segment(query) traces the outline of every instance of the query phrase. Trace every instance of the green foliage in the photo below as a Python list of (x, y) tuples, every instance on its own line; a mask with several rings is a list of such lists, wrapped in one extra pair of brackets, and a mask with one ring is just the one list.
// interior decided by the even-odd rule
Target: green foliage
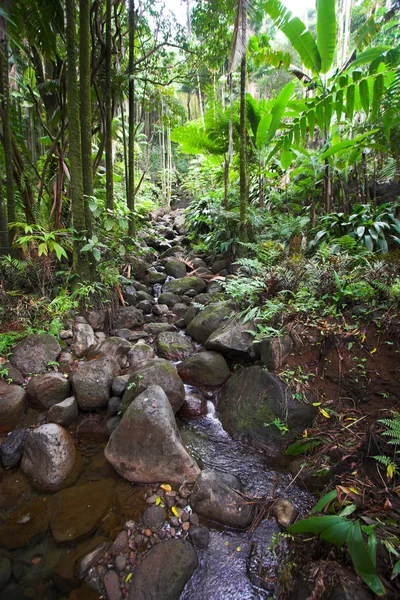
[(389, 480), (399, 473), (398, 456), (400, 451), (396, 449), (400, 444), (400, 414), (394, 411), (393, 412), (393, 417), (389, 419), (380, 419), (376, 422), (383, 424), (386, 429), (380, 434), (385, 440), (387, 444), (395, 446), (391, 457), (386, 455), (377, 455), (373, 457), (377, 461), (386, 468), (386, 473)]

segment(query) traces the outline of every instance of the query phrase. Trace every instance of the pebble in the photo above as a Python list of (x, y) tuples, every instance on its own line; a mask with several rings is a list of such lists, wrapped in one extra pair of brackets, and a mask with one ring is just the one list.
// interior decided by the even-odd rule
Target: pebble
[(108, 600), (120, 600), (122, 596), (120, 588), (120, 584), (118, 574), (112, 570), (107, 572), (104, 578), (104, 584), (106, 591)]
[(184, 511), (182, 511), (182, 513), (180, 517), (183, 523), (189, 521), (190, 516), (188, 512)]
[(174, 527), (171, 527), (170, 530), (171, 537), (173, 537), (174, 538), (176, 534), (176, 531)]
[(183, 531), (187, 532), (188, 530), (189, 532), (190, 527), (190, 523), (187, 521), (182, 523), (182, 527)]
[(127, 529), (134, 530), (136, 526), (136, 522), (132, 520), (130, 520), (125, 523), (125, 529)]
[(176, 500), (176, 504), (180, 507), (184, 508), (185, 507), (188, 505), (188, 501), (186, 499), (182, 498), (177, 498)]
[(154, 504), (156, 502), (157, 498), (157, 494), (154, 494), (152, 495), (148, 498), (147, 498), (146, 502), (150, 504)]
[(152, 532), (151, 529), (146, 529), (144, 533), (146, 537), (150, 537), (152, 536)]
[(125, 556), (124, 555), (120, 555), (116, 557), (115, 561), (115, 565), (118, 571), (122, 571), (125, 569), (127, 562), (127, 560)]
[(189, 518), (189, 520), (191, 524), (196, 526), (199, 525), (200, 521), (199, 517), (196, 513), (192, 513)]
[(170, 522), (173, 527), (179, 527), (180, 523), (180, 521), (178, 517), (174, 516), (170, 518)]
[(124, 553), (128, 551), (128, 535), (127, 531), (122, 531), (117, 537), (112, 546), (110, 549), (110, 554), (114, 556)]

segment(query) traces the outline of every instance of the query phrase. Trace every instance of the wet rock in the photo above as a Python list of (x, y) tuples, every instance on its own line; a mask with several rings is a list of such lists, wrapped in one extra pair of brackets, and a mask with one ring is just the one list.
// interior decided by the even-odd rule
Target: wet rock
[(155, 546), (148, 553), (142, 563), (136, 568), (129, 593), (130, 600), (170, 600), (178, 600), (187, 582), (192, 575), (198, 564), (197, 557), (192, 545), (186, 541), (170, 539)]
[(94, 331), (99, 331), (103, 329), (105, 322), (106, 313), (104, 309), (93, 309), (87, 313), (87, 321)]
[(170, 259), (165, 264), (166, 273), (170, 276), (174, 277), (176, 279), (182, 278), (186, 276), (186, 265), (182, 262), (178, 260)]
[(224, 525), (236, 528), (246, 528), (251, 524), (253, 516), (252, 507), (244, 503), (243, 499), (237, 494), (235, 490), (241, 490), (242, 486), (238, 478), (233, 475), (209, 470), (203, 470), (194, 487), (191, 499), (192, 508), (201, 516), (208, 520), (215, 521)]
[(160, 295), (158, 300), (160, 304), (164, 304), (168, 306), (170, 308), (174, 306), (176, 304), (180, 302), (180, 297), (177, 295), (173, 293), (169, 292), (164, 292)]
[(54, 405), (59, 403), (66, 399), (70, 393), (70, 382), (62, 373), (54, 372), (39, 375), (32, 377), (27, 386), (26, 389), (29, 404), (35, 408), (42, 409), (47, 409)]
[(107, 572), (104, 578), (104, 586), (106, 590), (107, 598), (109, 600), (122, 600), (122, 595), (119, 583), (119, 578), (117, 573), (113, 570)]
[(77, 565), (76, 573), (79, 579), (83, 579), (89, 571), (102, 557), (109, 548), (109, 542), (102, 542), (93, 550), (78, 560)]
[(62, 490), (47, 500), (47, 507), (50, 517), (50, 524), (53, 536), (57, 543), (70, 542), (87, 536), (98, 528), (103, 518), (113, 505), (114, 499), (114, 482), (111, 478), (103, 481), (95, 482)]
[(204, 293), (197, 295), (194, 300), (197, 304), (207, 305), (213, 297), (212, 294)]
[(121, 416), (114, 416), (107, 420), (106, 425), (106, 429), (108, 434), (111, 435), (115, 430), (118, 426), (121, 420)]
[(161, 528), (166, 520), (167, 514), (165, 508), (159, 506), (153, 505), (146, 509), (143, 515), (143, 522), (145, 526), (150, 529), (154, 532)]
[(257, 529), (253, 539), (251, 550), (248, 562), (248, 572), (249, 578), (253, 585), (260, 589), (270, 592), (274, 592), (277, 587), (277, 583), (279, 579), (280, 566), (287, 561), (287, 542), (283, 539), (279, 539), (278, 545), (272, 546), (272, 536), (279, 534), (279, 528), (276, 523), (271, 520), (266, 522), (264, 520)]
[(113, 415), (117, 414), (120, 409), (121, 403), (121, 398), (117, 396), (115, 396), (111, 398), (110, 399), (107, 406), (107, 414), (109, 415)]
[(127, 389), (124, 394), (122, 402), (122, 409), (125, 410), (131, 403), (134, 399), (151, 385), (160, 386), (167, 395), (169, 401), (175, 414), (181, 407), (184, 400), (185, 392), (183, 383), (176, 371), (175, 367), (165, 360), (159, 359), (153, 359), (141, 364), (130, 377)]
[(174, 245), (174, 246), (166, 250), (160, 254), (160, 259), (165, 259), (171, 257), (172, 257), (176, 254), (181, 253), (185, 250), (182, 247), (178, 245)]
[(218, 407), (220, 418), (226, 430), (232, 435), (242, 436), (249, 439), (257, 446), (267, 449), (271, 456), (278, 456), (287, 442), (276, 427), (271, 425), (276, 418), (287, 424), (291, 434), (300, 433), (311, 424), (316, 413), (316, 408), (312, 406), (312, 402), (297, 400), (294, 396), (295, 391), (277, 377), (260, 366), (251, 366), (237, 371), (227, 382), (221, 390)]
[(233, 304), (230, 302), (221, 302), (208, 305), (193, 318), (188, 325), (186, 333), (198, 342), (203, 344), (207, 341), (211, 334), (219, 328), (223, 324), (225, 320), (229, 318), (233, 311)]
[(120, 555), (115, 558), (115, 565), (117, 570), (119, 571), (123, 571), (125, 568), (127, 564), (127, 559), (124, 555)]
[(3, 442), (0, 447), (0, 454), (3, 466), (7, 468), (13, 467), (17, 465), (21, 459), (24, 443), (26, 438), (28, 434), (28, 431), (24, 429), (18, 429), (9, 433)]
[(23, 376), (45, 372), (47, 368), (48, 363), (56, 361), (58, 356), (61, 352), (61, 348), (57, 340), (54, 336), (47, 334), (39, 334), (30, 336), (18, 343), (14, 349), (10, 358), (11, 364), (22, 373)]
[(206, 288), (206, 284), (204, 280), (199, 277), (194, 276), (190, 276), (180, 279), (176, 279), (170, 281), (163, 285), (162, 292), (171, 292), (178, 295), (182, 295), (186, 293), (191, 289), (195, 290), (196, 294), (201, 293)]
[(183, 405), (178, 413), (180, 417), (189, 419), (193, 418), (197, 418), (207, 414), (207, 402), (204, 396), (199, 392), (197, 393), (186, 393), (185, 398)]
[(261, 356), (261, 361), (269, 370), (274, 371), (280, 368), (284, 361), (292, 350), (294, 345), (292, 338), (288, 335), (284, 336), (272, 338), (260, 343), (256, 346), (257, 353), (258, 351)]
[(0, 555), (0, 590), (2, 590), (6, 585), (12, 574), (12, 565), (11, 560), (7, 557), (3, 555)]
[(169, 332), (160, 333), (157, 339), (157, 351), (158, 355), (169, 360), (174, 360), (172, 361), (181, 360), (190, 355), (194, 349), (193, 345), (190, 339), (178, 333)]
[(74, 397), (72, 396), (59, 403), (52, 406), (48, 412), (48, 420), (54, 423), (56, 423), (62, 426), (67, 427), (72, 423), (77, 420), (78, 416), (78, 405)]
[(26, 393), (24, 389), (14, 384), (8, 384), (0, 379), (0, 434), (7, 433), (18, 426), (25, 410)]
[(109, 337), (105, 339), (91, 348), (87, 356), (89, 360), (96, 358), (96, 359), (104, 357), (113, 358), (119, 362), (127, 355), (132, 345), (126, 339), (114, 336), (115, 337)]
[(145, 314), (149, 314), (152, 312), (153, 304), (148, 300), (142, 300), (137, 304), (137, 308), (143, 312)]
[(155, 355), (154, 349), (147, 344), (143, 343), (137, 343), (131, 348), (128, 354), (128, 360), (131, 366), (136, 366), (138, 363), (152, 359)]
[(25, 379), (21, 372), (9, 362), (6, 362), (1, 368), (7, 370), (7, 374), (6, 379), (7, 380), (11, 379), (11, 383), (18, 385), (22, 385), (25, 383)]
[(208, 285), (206, 289), (207, 293), (213, 294), (222, 293), (223, 291), (222, 283), (219, 281), (211, 281)]
[(119, 426), (112, 434), (105, 450), (105, 456), (119, 474), (130, 481), (140, 483), (168, 482), (181, 484), (184, 480), (194, 481), (198, 476), (200, 471), (195, 461), (191, 458), (183, 447), (170, 403), (163, 389), (157, 385), (152, 385), (139, 395), (130, 405), (124, 415)]
[(249, 331), (255, 332), (256, 328), (253, 322), (242, 323), (242, 319), (229, 319), (227, 323), (220, 325), (217, 330), (213, 332), (204, 344), (206, 349), (216, 351), (231, 359), (256, 359), (256, 354), (254, 347), (254, 336)]
[(167, 277), (166, 273), (162, 273), (157, 271), (149, 271), (148, 275), (149, 283), (152, 284), (160, 283), (164, 283)]
[(39, 581), (45, 581), (51, 579), (53, 569), (59, 560), (60, 560), (68, 553), (67, 549), (56, 545), (52, 540), (46, 538), (37, 544), (26, 549), (18, 553), (18, 558), (13, 563), (13, 574), (16, 580), (24, 583), (25, 589), (31, 583), (33, 584)]
[(191, 356), (180, 363), (177, 368), (179, 376), (185, 381), (194, 385), (207, 386), (216, 386), (224, 384), (230, 376), (230, 372), (227, 364), (223, 356), (215, 352), (210, 352), (206, 351)]
[(85, 410), (93, 410), (105, 407), (110, 397), (111, 384), (113, 382), (116, 366), (114, 359), (106, 358), (89, 361), (78, 368), (71, 377), (71, 381), (75, 396), (80, 409)]
[(82, 469), (82, 460), (76, 449), (73, 441), (69, 433), (59, 425), (50, 423), (42, 425), (30, 432), (25, 441), (21, 465), (22, 470), (30, 479), (35, 487), (41, 490), (52, 492), (72, 484), (79, 475)]
[(67, 557), (59, 561), (55, 567), (53, 573), (53, 578), (60, 591), (67, 594), (75, 588), (79, 587), (81, 583), (76, 574), (76, 569), (78, 560), (94, 550), (102, 543), (108, 541), (103, 537), (97, 536), (81, 544), (72, 550)]
[(169, 323), (149, 323), (144, 326), (144, 330), (151, 335), (155, 335), (154, 336), (158, 335), (163, 332), (170, 331), (176, 331), (176, 329), (174, 325)]
[(275, 518), (281, 527), (286, 528), (290, 526), (296, 519), (298, 515), (298, 511), (294, 506), (289, 500), (283, 498), (279, 498), (274, 505), (272, 512), (272, 514)]
[(100, 592), (85, 584), (72, 591), (68, 597), (68, 600), (100, 600), (102, 597)]
[(128, 538), (128, 534), (127, 531), (122, 531), (118, 536), (114, 542), (110, 549), (110, 553), (112, 556), (116, 556), (120, 554), (124, 554), (128, 552), (129, 550), (128, 542), (129, 542)]
[(143, 325), (144, 321), (143, 312), (132, 306), (126, 306), (124, 307), (120, 307), (117, 312), (116, 323), (116, 328), (123, 328), (132, 329), (138, 326)]
[(93, 328), (87, 323), (80, 323), (74, 323), (73, 328), (73, 332), (74, 336), (71, 345), (71, 347), (74, 353), (78, 358), (82, 358), (86, 354), (89, 349), (95, 342), (95, 338)]
[(203, 267), (206, 268), (207, 266), (206, 262), (202, 259), (199, 257), (194, 257), (192, 261), (193, 267), (196, 269)]
[(154, 315), (159, 316), (166, 315), (169, 311), (169, 309), (167, 305), (159, 304), (157, 304), (153, 306), (152, 311)]
[(25, 504), (16, 511), (10, 514), (4, 524), (0, 526), (0, 545), (10, 549), (17, 549), (22, 548), (34, 540), (40, 539), (48, 529), (49, 519), (45, 504), (41, 498), (37, 498), (31, 502)]

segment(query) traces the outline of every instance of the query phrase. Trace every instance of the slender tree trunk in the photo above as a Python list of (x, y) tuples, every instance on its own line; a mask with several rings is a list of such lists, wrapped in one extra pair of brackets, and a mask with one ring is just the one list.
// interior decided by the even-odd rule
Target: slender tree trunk
[(73, 271), (81, 281), (90, 281), (90, 268), (87, 254), (81, 252), (86, 234), (86, 224), (83, 183), (81, 141), (79, 96), (76, 67), (75, 24), (75, 0), (65, 0), (66, 24), (67, 84), (68, 117), (69, 131), (69, 154), (71, 181), (70, 183), (71, 197), (72, 224), (77, 233), (73, 243)]
[(229, 161), (227, 155), (225, 155), (224, 160), (224, 204), (225, 210), (229, 211)]
[(135, 22), (135, 5), (134, 0), (129, 0), (129, 64), (128, 68), (129, 72), (129, 114), (128, 137), (128, 196), (127, 203), (130, 214), (128, 233), (132, 239), (135, 235), (135, 180), (134, 157), (135, 123), (134, 113), (135, 111), (135, 95), (134, 78)]
[(80, 90), (80, 121), (81, 131), (83, 185), (85, 208), (86, 225), (89, 237), (91, 237), (91, 218), (89, 206), (89, 199), (93, 194), (93, 176), (92, 153), (92, 126), (91, 103), (91, 64), (90, 41), (90, 0), (80, 0), (79, 52)]
[(8, 224), (6, 208), (5, 201), (3, 193), (2, 177), (0, 172), (0, 256), (9, 254), (9, 239)]
[[(247, 219), (248, 189), (248, 176), (247, 153), (246, 126), (246, 67), (246, 56), (244, 55), (241, 62), (240, 97), (240, 237), (240, 241), (244, 243), (248, 242)], [(242, 255), (246, 253), (242, 246), (240, 253)], [(245, 19), (243, 19), (242, 27), (246, 27)], [(243, 40), (246, 37), (244, 33)]]
[(332, 186), (329, 160), (325, 159), (324, 182), (324, 186), (325, 208), (325, 214), (329, 214), (331, 207), (331, 184)]
[(112, 101), (111, 78), (112, 39), (111, 28), (111, 8), (112, 0), (106, 0), (106, 37), (105, 60), (105, 102), (106, 124), (106, 129), (105, 133), (106, 139), (105, 143), (106, 161), (106, 201), (107, 209), (113, 210), (114, 206), (113, 193), (113, 166), (112, 143)]
[[(8, 66), (8, 51), (7, 28), (7, 22), (4, 17), (0, 17), (0, 91), (3, 97), (2, 105), (3, 139), (6, 179), (7, 205), (7, 213), (8, 223), (16, 222), (16, 207), (14, 191), (13, 168), (13, 152), (12, 135), (10, 119), (9, 77)], [(12, 244), (13, 233), (9, 231), (9, 244)], [(5, 9), (10, 11), (10, 4), (6, 3)]]

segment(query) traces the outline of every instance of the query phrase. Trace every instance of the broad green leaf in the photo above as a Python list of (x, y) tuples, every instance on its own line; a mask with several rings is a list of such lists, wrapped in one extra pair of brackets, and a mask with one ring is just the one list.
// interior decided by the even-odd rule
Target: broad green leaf
[(364, 240), (365, 245), (367, 249), (371, 252), (373, 252), (373, 241), (370, 235), (365, 235)]
[(393, 568), (392, 575), (392, 579), (400, 573), (400, 560), (396, 562)]
[(288, 530), (289, 533), (320, 533), (332, 526), (337, 524), (344, 520), (336, 515), (327, 515), (329, 516), (312, 517), (305, 519), (299, 521), (289, 527)]
[(325, 125), (324, 116), (324, 105), (323, 101), (321, 101), (316, 104), (315, 110), (316, 114), (316, 119), (318, 126), (322, 132), (324, 129), (324, 123)]
[(344, 93), (342, 89), (340, 89), (336, 94), (335, 110), (337, 119), (337, 122), (340, 123), (342, 113), (344, 104)]
[(289, 168), (292, 162), (294, 156), (292, 151), (290, 150), (283, 150), (281, 156), (281, 165), (283, 170), (285, 170)]
[(381, 596), (385, 594), (385, 590), (382, 583), (377, 574), (375, 566), (371, 558), (367, 547), (364, 541), (359, 521), (355, 521), (348, 534), (346, 542), (355, 569), (359, 575), (375, 594)]
[(61, 256), (62, 257), (68, 258), (68, 257), (65, 250), (62, 246), (57, 243), (53, 243), (52, 250), (54, 250), (57, 256), (58, 260), (61, 260)]
[(328, 528), (321, 533), (320, 537), (324, 540), (338, 546), (342, 546), (345, 542), (350, 530), (352, 526), (352, 522), (344, 520)]
[(307, 117), (309, 125), (310, 134), (313, 138), (315, 126), (315, 114), (314, 110), (309, 110), (307, 113)]
[(317, 0), (317, 46), (321, 59), (321, 73), (326, 73), (331, 69), (336, 47), (336, 21), (335, 0)]
[(268, 143), (266, 142), (272, 117), (271, 118), (271, 114), (266, 114), (262, 116), (257, 129), (256, 140), (256, 144), (257, 148), (261, 150)]
[(48, 248), (47, 244), (43, 242), (44, 243), (40, 243), (38, 247), (38, 255), (40, 256), (44, 255), (43, 254), (47, 256), (48, 252)]
[(356, 232), (359, 238), (360, 238), (364, 235), (365, 231), (365, 226), (359, 226), (358, 228), (357, 226)]
[(337, 492), (336, 487), (335, 489), (328, 493), (323, 496), (319, 501), (313, 508), (311, 512), (313, 513), (320, 512), (332, 501), (337, 498)]
[(354, 84), (352, 84), (348, 86), (346, 94), (346, 110), (347, 116), (349, 121), (352, 121), (353, 117), (354, 110), (355, 92), (355, 88)]
[(372, 117), (375, 118), (379, 111), (381, 98), (382, 98), (384, 90), (384, 77), (381, 73), (375, 77), (373, 87), (372, 113)]
[(101, 259), (101, 254), (98, 248), (93, 248), (93, 255), (95, 259), (99, 262)]
[(340, 513), (339, 516), (343, 518), (344, 517), (348, 516), (354, 512), (355, 512), (356, 508), (357, 507), (353, 504), (350, 504), (344, 508)]
[(378, 46), (376, 47), (368, 48), (359, 54), (355, 60), (351, 63), (351, 67), (354, 68), (366, 64), (371, 64), (375, 60), (382, 57), (383, 53), (390, 49), (390, 46)]
[(366, 79), (362, 79), (360, 82), (359, 87), (360, 98), (363, 109), (367, 116), (368, 116), (369, 112), (369, 90), (368, 83)]
[(267, 145), (271, 142), (279, 126), (286, 107), (288, 102), (292, 95), (296, 85), (294, 81), (292, 81), (286, 84), (275, 101), (271, 110), (271, 121), (265, 143)]
[(105, 226), (106, 231), (111, 231), (113, 229), (114, 223), (112, 219), (108, 218), (106, 218), (104, 224), (104, 228)]

